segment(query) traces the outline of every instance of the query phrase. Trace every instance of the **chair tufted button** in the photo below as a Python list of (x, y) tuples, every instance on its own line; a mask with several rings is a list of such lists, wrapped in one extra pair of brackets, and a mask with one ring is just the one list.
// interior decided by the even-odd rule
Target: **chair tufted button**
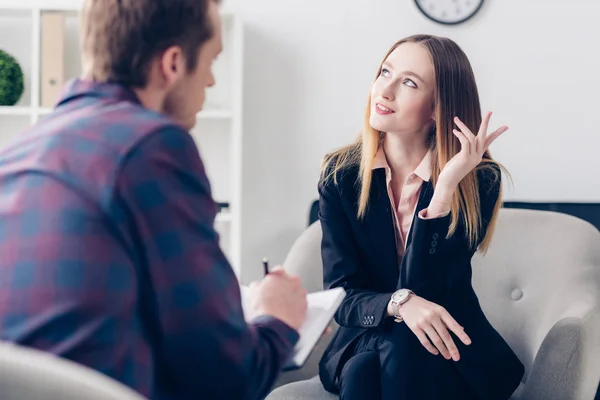
[(520, 300), (523, 296), (523, 294), (522, 290), (518, 289), (514, 289), (511, 293), (511, 299), (515, 301), (516, 301)]

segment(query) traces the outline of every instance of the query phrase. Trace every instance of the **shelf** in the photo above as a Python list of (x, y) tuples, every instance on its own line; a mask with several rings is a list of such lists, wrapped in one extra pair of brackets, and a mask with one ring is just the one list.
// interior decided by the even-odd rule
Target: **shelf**
[(14, 115), (9, 116), (2, 116), (0, 119), (0, 148), (2, 148), (30, 126), (30, 117), (26, 115), (24, 116)]
[[(242, 112), (243, 64), (243, 23), (231, 10), (221, 9), (223, 32), (224, 51), (212, 68), (218, 85), (206, 89), (204, 109), (196, 114), (196, 126), (190, 132), (198, 146), (206, 172), (211, 180), (211, 187), (214, 198), (229, 200), (232, 208), (224, 208), (215, 217), (215, 229), (219, 230), (221, 243), (237, 274), (241, 273), (242, 239), (242, 136), (243, 129)], [(60, 60), (59, 55), (49, 52), (47, 42), (59, 39), (43, 34), (48, 27), (45, 11), (62, 11), (65, 15), (63, 34), (64, 38), (64, 61), (62, 67), (65, 82), (81, 75), (79, 49), (80, 33), (78, 15), (84, 0), (0, 0), (0, 48), (6, 51), (17, 59), (25, 75), (25, 89), (22, 97), (16, 105), (0, 107), (0, 145), (55, 111), (51, 99), (57, 95), (48, 91), (46, 86), (48, 70), (41, 67), (52, 63), (46, 60)]]
[(0, 115), (15, 116), (27, 116), (32, 115), (33, 111), (30, 107), (14, 106), (0, 106)]
[[(232, 118), (233, 114), (231, 111), (225, 109), (221, 110), (217, 109), (209, 109), (203, 110), (197, 114), (197, 118), (202, 119), (228, 119)], [(54, 110), (50, 108), (40, 108), (37, 110), (40, 115), (46, 115), (51, 113)], [(10, 114), (13, 115), (27, 115), (32, 112), (32, 110), (24, 107), (18, 107), (28, 111), (24, 114), (20, 110), (18, 114)], [(2, 107), (0, 107), (0, 116), (2, 113)], [(13, 107), (4, 107), (7, 108), (15, 108)], [(6, 112), (7, 115), (11, 113)]]
[[(28, 10), (35, 9), (46, 10), (79, 11), (83, 4), (83, 0), (0, 0), (0, 9), (15, 9)], [(221, 13), (223, 19), (228, 22), (232, 19), (234, 15), (232, 10), (222, 8)]]
[[(233, 114), (231, 111), (225, 109), (221, 110), (217, 109), (206, 109), (208, 110), (203, 110), (197, 114), (197, 118), (202, 119), (228, 119), (232, 118)], [(23, 107), (3, 107), (6, 108), (17, 108), (22, 109), (14, 113), (6, 112), (2, 113), (2, 107), (0, 107), (0, 115), (4, 114), (15, 115), (28, 115), (33, 111), (29, 108)], [(37, 112), (41, 115), (46, 115), (51, 113), (54, 110), (50, 108), (39, 108)], [(26, 112), (22, 111), (26, 109)]]
[(36, 8), (44, 10), (54, 10), (77, 11), (82, 7), (83, 0), (9, 0), (0, 0), (0, 8), (25, 9), (31, 9)]

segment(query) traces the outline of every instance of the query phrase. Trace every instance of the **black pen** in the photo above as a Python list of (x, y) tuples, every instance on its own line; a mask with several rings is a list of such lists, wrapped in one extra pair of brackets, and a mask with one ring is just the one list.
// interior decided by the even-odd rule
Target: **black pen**
[(267, 276), (269, 273), (269, 267), (267, 258), (263, 258), (264, 275), (265, 276)]

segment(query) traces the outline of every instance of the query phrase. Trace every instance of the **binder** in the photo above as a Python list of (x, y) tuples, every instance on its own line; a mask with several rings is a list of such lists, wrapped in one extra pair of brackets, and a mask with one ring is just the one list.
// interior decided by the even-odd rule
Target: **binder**
[(65, 15), (61, 12), (43, 12), (41, 16), (41, 31), (40, 44), (41, 48), (40, 61), (40, 106), (46, 108), (53, 108), (58, 100), (60, 92), (65, 82), (65, 68), (64, 64), (65, 46)]

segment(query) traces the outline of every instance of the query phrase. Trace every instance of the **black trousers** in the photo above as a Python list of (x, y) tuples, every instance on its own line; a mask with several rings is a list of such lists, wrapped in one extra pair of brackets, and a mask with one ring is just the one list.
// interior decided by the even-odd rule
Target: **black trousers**
[(368, 331), (359, 339), (343, 365), (339, 378), (340, 400), (378, 399), (389, 400), (477, 400), (476, 396), (453, 365), (454, 361), (444, 359), (442, 355), (435, 356), (424, 349), (412, 332), (403, 324), (398, 324), (396, 328), (386, 334), (376, 330)]
[(376, 399), (381, 398), (381, 379), (379, 355), (374, 351), (369, 351), (353, 356), (344, 366), (340, 378), (340, 399), (345, 400)]

